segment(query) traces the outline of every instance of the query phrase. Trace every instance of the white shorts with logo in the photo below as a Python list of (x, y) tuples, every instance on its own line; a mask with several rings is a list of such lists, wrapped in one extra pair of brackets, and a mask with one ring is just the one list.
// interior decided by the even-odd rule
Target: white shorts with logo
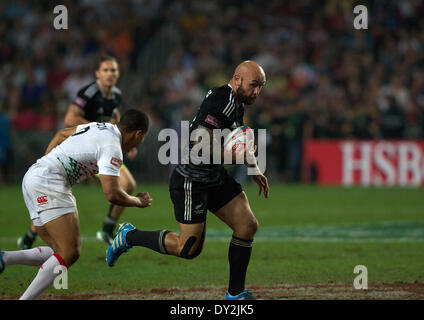
[(22, 184), (23, 197), (31, 218), (35, 226), (42, 226), (51, 221), (69, 213), (77, 213), (76, 201), (71, 191), (71, 187), (63, 176), (51, 169), (37, 163), (34, 163), (24, 176)]

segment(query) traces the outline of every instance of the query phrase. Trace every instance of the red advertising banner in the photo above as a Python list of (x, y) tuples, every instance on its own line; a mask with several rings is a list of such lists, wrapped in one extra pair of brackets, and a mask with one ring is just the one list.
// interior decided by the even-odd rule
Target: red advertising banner
[(302, 178), (304, 182), (314, 182), (325, 185), (364, 186), (406, 186), (415, 187), (424, 185), (424, 140), (404, 140), (400, 141), (380, 140), (361, 141), (357, 140), (312, 140), (304, 142), (302, 172)]

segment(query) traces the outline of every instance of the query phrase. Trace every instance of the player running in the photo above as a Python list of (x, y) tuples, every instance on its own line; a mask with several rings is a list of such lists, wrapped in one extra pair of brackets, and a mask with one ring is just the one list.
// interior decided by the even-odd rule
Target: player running
[[(93, 121), (100, 122), (110, 122), (115, 124), (119, 121), (120, 115), (119, 108), (122, 99), (120, 90), (115, 86), (120, 76), (118, 63), (114, 57), (106, 55), (102, 55), (99, 60), (98, 64), (98, 68), (95, 73), (97, 80), (85, 86), (78, 91), (77, 96), (69, 106), (65, 116), (64, 123), (66, 127), (72, 127), (81, 124), (85, 124)], [(107, 216), (104, 221), (102, 230), (97, 231), (96, 236), (98, 240), (106, 242), (109, 246), (114, 237), (113, 233), (119, 219), (125, 207), (111, 204)], [(137, 183), (126, 166), (122, 164), (120, 175), (120, 182), (123, 189), (130, 195), (135, 189)], [(26, 234), (18, 239), (18, 245), (19, 249), (27, 249), (31, 248), (36, 238), (37, 233), (32, 223)], [(129, 152), (129, 157), (134, 158), (137, 153), (137, 149), (135, 148)]]
[[(251, 209), (246, 195), (237, 181), (226, 172), (222, 165), (216, 164), (180, 164), (174, 169), (170, 181), (170, 195), (174, 205), (174, 213), (180, 229), (180, 234), (166, 230), (150, 231), (139, 230), (127, 222), (121, 225), (113, 242), (109, 247), (107, 255), (108, 266), (113, 266), (120, 255), (128, 250), (133, 246), (143, 246), (163, 254), (173, 255), (181, 258), (192, 259), (201, 253), (205, 237), (207, 209), (212, 212), (229, 226), (233, 231), (228, 254), (230, 269), (228, 291), (224, 299), (236, 300), (243, 299), (255, 299), (249, 290), (245, 290), (245, 278), (251, 254), (254, 236), (258, 228), (258, 222)], [(201, 105), (190, 127), (191, 131), (198, 128), (202, 128), (208, 131), (212, 138), (212, 129), (234, 128), (243, 125), (244, 104), (250, 105), (255, 101), (265, 83), (265, 73), (259, 65), (252, 61), (245, 61), (237, 67), (229, 84), (211, 90)], [(269, 190), (267, 178), (258, 171), (252, 178), (259, 186), (259, 196), (262, 191), (267, 199)]]
[(55, 268), (61, 265), (68, 268), (77, 261), (80, 255), (81, 243), (78, 213), (75, 199), (71, 191), (71, 186), (98, 172), (105, 197), (113, 204), (125, 207), (135, 207), (144, 208), (151, 205), (152, 200), (147, 192), (139, 193), (135, 196), (131, 196), (122, 189), (119, 178), (123, 156), (122, 151), (127, 152), (142, 143), (148, 132), (149, 122), (147, 115), (143, 112), (138, 110), (129, 110), (122, 115), (119, 124), (102, 123), (94, 122), (59, 131), (50, 143), (44, 156), (31, 166), (23, 178), (22, 187), (24, 199), (37, 233), (48, 246), (16, 251), (0, 251), (0, 273), (7, 267), (15, 264), (36, 266), (40, 267), (38, 274), (20, 298), (24, 300), (36, 298), (53, 283), (56, 276)]

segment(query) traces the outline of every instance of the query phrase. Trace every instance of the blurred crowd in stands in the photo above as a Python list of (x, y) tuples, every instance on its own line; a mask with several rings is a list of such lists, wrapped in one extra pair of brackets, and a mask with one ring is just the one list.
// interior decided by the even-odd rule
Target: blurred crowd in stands
[[(12, 137), (15, 131), (53, 131), (63, 126), (64, 112), (80, 87), (93, 80), (97, 54), (107, 52), (116, 56), (120, 64), (121, 78), (118, 85), (123, 93), (123, 109), (130, 107), (142, 108), (148, 112), (157, 128), (174, 127), (182, 120), (190, 120), (209, 88), (227, 83), (236, 65), (244, 60), (251, 59), (262, 65), (267, 75), (267, 82), (255, 104), (246, 109), (246, 123), (255, 128), (268, 129), (269, 154), (279, 176), (283, 181), (299, 181), (302, 143), (305, 139), (396, 139), (403, 138), (416, 139), (424, 137), (424, 18), (424, 0), (410, 0), (360, 1), (368, 10), (368, 30), (355, 30), (353, 7), (360, 2), (346, 0), (248, 1), (133, 0), (123, 1), (99, 0), (61, 1), (68, 9), (68, 30), (54, 30), (54, 1), (0, 1), (0, 167), (6, 171), (8, 155), (13, 148)], [(157, 71), (146, 74), (139, 59), (157, 37), (171, 29), (174, 39)]]

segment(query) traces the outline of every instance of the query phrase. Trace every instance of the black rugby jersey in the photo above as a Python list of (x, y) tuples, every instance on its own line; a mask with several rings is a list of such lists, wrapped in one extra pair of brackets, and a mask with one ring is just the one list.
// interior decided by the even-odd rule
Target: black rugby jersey
[(108, 122), (114, 115), (121, 103), (122, 98), (120, 89), (114, 86), (112, 89), (112, 99), (107, 99), (98, 84), (96, 80), (78, 91), (77, 96), (74, 100), (73, 103), (81, 108), (85, 113), (84, 118), (91, 122)]
[[(199, 125), (211, 129), (228, 129), (232, 130), (243, 125), (243, 121), (244, 109), (243, 105), (237, 106), (235, 99), (234, 92), (231, 86), (228, 84), (223, 86), (211, 89), (202, 103), (190, 125), (190, 135), (193, 130), (197, 129)], [(185, 177), (190, 178), (195, 181), (208, 183), (218, 181), (222, 168), (222, 164), (197, 164), (190, 163), (188, 164), (181, 164), (177, 165), (176, 169), (178, 173)], [(193, 142), (190, 140), (189, 152), (193, 146)]]

